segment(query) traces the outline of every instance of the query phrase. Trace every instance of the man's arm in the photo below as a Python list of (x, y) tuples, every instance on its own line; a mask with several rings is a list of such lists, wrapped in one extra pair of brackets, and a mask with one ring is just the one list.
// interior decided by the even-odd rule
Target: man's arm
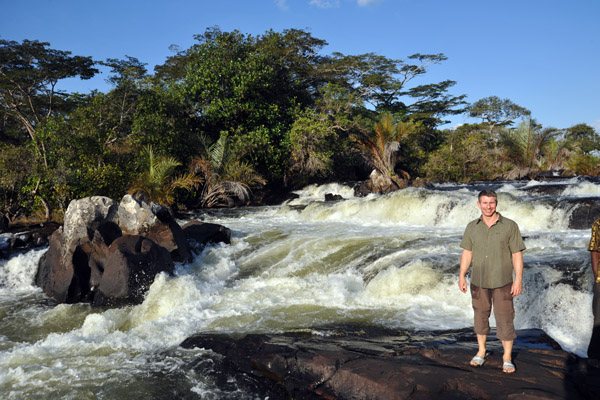
[(594, 281), (596, 281), (598, 277), (598, 266), (600, 259), (600, 252), (596, 251), (591, 251), (591, 259), (592, 269), (594, 277)]
[(515, 272), (515, 279), (512, 284), (511, 291), (512, 296), (515, 297), (522, 293), (523, 285), (523, 268), (524, 266), (522, 252), (512, 253), (512, 260), (513, 268)]
[(463, 249), (460, 262), (459, 279), (458, 285), (460, 290), (464, 293), (468, 292), (467, 291), (466, 274), (470, 267), (472, 259), (472, 251), (467, 250)]

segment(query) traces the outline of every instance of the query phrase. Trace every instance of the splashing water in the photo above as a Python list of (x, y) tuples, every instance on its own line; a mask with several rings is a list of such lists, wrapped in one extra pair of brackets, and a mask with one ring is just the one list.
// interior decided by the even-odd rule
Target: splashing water
[[(252, 395), (235, 388), (223, 393), (209, 378), (185, 366), (196, 363), (203, 350), (183, 350), (178, 346), (186, 337), (199, 332), (280, 332), (346, 323), (375, 324), (387, 327), (424, 330), (456, 329), (472, 326), (471, 297), (458, 291), (457, 280), (461, 236), (467, 223), (479, 215), (475, 202), (479, 185), (440, 185), (432, 189), (411, 188), (382, 196), (355, 197), (349, 185), (310, 186), (298, 192), (299, 197), (281, 206), (217, 210), (197, 214), (197, 218), (229, 227), (233, 233), (231, 245), (216, 245), (206, 248), (191, 264), (178, 266), (174, 277), (158, 274), (142, 305), (106, 310), (83, 305), (56, 305), (32, 284), (42, 250), (36, 250), (0, 262), (0, 391), (8, 398), (131, 398), (132, 393), (150, 398), (173, 397), (176, 393), (208, 399), (254, 399)], [(526, 244), (524, 293), (515, 300), (517, 329), (542, 328), (566, 349), (584, 357), (591, 330), (591, 275), (586, 247), (590, 231), (568, 230), (569, 213), (558, 205), (560, 199), (586, 197), (600, 193), (599, 184), (567, 179), (559, 195), (532, 195), (525, 183), (495, 183), (499, 196), (498, 211), (519, 223)], [(344, 201), (324, 202), (325, 193), (340, 194)]]

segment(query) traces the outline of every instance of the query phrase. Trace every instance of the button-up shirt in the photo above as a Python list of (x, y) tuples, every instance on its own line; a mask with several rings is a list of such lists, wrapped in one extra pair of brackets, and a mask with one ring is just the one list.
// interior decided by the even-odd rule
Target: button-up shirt
[(465, 250), (472, 251), (472, 263), (471, 282), (476, 286), (491, 289), (505, 286), (513, 281), (513, 273), (512, 254), (526, 249), (518, 226), (514, 221), (504, 217), (498, 213), (498, 220), (490, 227), (480, 218), (470, 222), (467, 226), (460, 245)]

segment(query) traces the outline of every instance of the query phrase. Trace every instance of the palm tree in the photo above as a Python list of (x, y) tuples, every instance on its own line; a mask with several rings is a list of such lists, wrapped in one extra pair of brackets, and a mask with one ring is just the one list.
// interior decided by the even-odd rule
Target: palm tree
[(267, 182), (259, 174), (255, 172), (252, 166), (246, 162), (242, 161), (228, 148), (227, 135), (223, 134), (215, 143), (207, 147), (204, 155), (193, 160), (190, 167), (191, 171), (202, 178), (204, 182), (200, 203), (202, 207), (211, 207), (219, 205), (229, 205), (231, 200), (237, 199), (245, 203), (251, 198), (251, 188), (258, 185), (263, 185)]
[(563, 140), (559, 141), (553, 138), (543, 147), (543, 158), (545, 167), (551, 170), (556, 170), (564, 168), (572, 152), (572, 148), (569, 143)]
[[(391, 183), (392, 177), (397, 178), (395, 171), (395, 166), (398, 160), (397, 154), (400, 148), (400, 141), (407, 135), (419, 129), (421, 123), (416, 123), (412, 120), (406, 121), (398, 121), (391, 113), (384, 113), (375, 124), (373, 130), (354, 135), (353, 139), (358, 146), (378, 173)], [(410, 175), (401, 169), (400, 172), (405, 178), (410, 179)]]
[(172, 157), (161, 156), (156, 157), (150, 145), (145, 150), (145, 155), (147, 156), (148, 168), (139, 178), (134, 181), (133, 186), (127, 191), (131, 194), (141, 191), (147, 194), (150, 200), (165, 206), (169, 206), (173, 203), (176, 189), (193, 190), (202, 180), (193, 173), (188, 173), (176, 176), (174, 174), (181, 163)]
[(516, 130), (508, 130), (504, 132), (503, 143), (505, 151), (504, 156), (519, 167), (532, 169), (537, 166), (539, 167), (541, 162), (542, 150), (558, 132), (555, 128), (543, 128), (532, 119), (521, 121)]

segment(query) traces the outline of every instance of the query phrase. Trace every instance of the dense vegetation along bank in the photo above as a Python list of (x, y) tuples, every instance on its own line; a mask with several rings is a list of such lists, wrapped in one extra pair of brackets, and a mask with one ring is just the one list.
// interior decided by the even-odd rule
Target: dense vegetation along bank
[[(127, 192), (141, 191), (160, 204), (188, 208), (243, 205), (275, 189), (295, 190), (309, 183), (371, 179), (373, 191), (385, 191), (404, 186), (407, 180), (419, 178), (441, 181), (468, 181), (501, 177), (522, 178), (546, 170), (568, 170), (575, 174), (598, 175), (599, 134), (585, 123), (569, 127), (545, 127), (536, 121), (527, 108), (493, 95), (468, 104), (466, 95), (451, 93), (456, 81), (429, 82), (426, 75), (430, 68), (443, 68), (444, 54), (414, 54), (401, 61), (373, 53), (350, 55), (324, 52), (328, 42), (302, 30), (269, 31), (257, 36), (208, 28), (188, 49), (180, 49), (149, 73), (144, 62), (132, 57), (100, 61), (52, 48), (49, 43), (27, 40), (20, 42), (0, 39), (0, 211), (12, 220), (21, 212), (59, 221), (70, 200), (96, 195), (119, 199)], [(102, 69), (109, 70), (108, 79), (113, 88), (107, 92), (69, 93), (60, 90), (62, 78), (90, 79)], [(441, 129), (448, 116), (464, 113), (480, 123), (462, 125), (455, 129)]]

